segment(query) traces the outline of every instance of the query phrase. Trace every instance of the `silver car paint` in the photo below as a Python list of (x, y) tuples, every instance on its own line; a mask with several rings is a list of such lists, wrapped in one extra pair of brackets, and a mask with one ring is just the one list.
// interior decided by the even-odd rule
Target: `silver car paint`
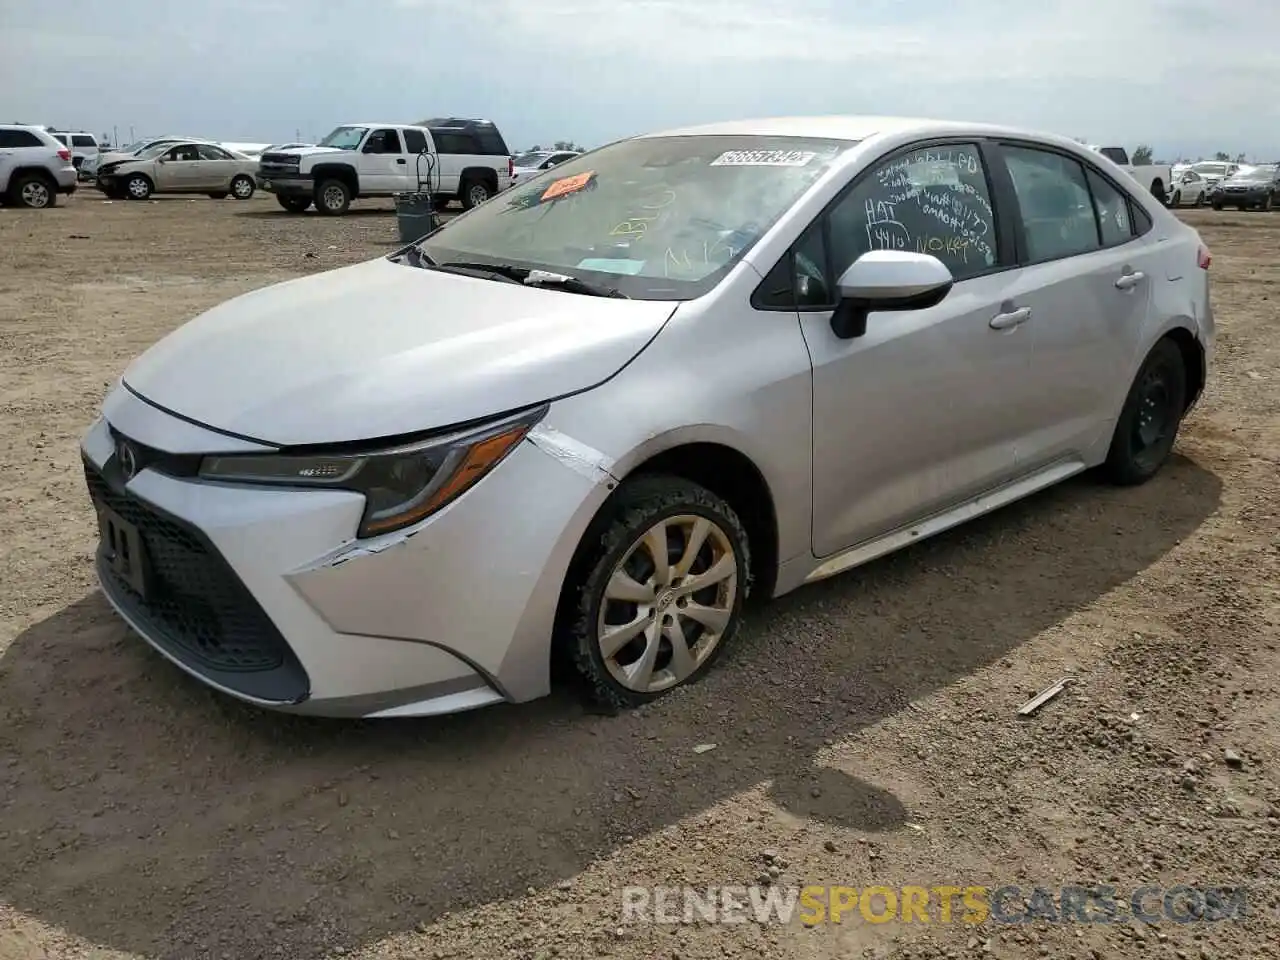
[[(1136, 195), (1156, 225), (1147, 237), (1112, 250), (963, 281), (940, 306), (914, 313), (873, 315), (866, 337), (846, 342), (833, 337), (826, 313), (757, 312), (747, 300), (767, 270), (852, 176), (878, 158), (921, 137), (1009, 132), (981, 126), (866, 122), (890, 132), (866, 136), (751, 251), (713, 292), (676, 308), (615, 310), (621, 303), (454, 277), (439, 277), (458, 325), (421, 331), (421, 337), (461, 339), (465, 351), (408, 351), (405, 328), (354, 367), (385, 363), (400, 389), (413, 390), (409, 365), (424, 358), (423, 374), (446, 370), (440, 354), (484, 362), (463, 328), (519, 330), (491, 318), (494, 297), (530, 323), (596, 336), (577, 382), (605, 382), (552, 404), (541, 445), (534, 436), (458, 501), (413, 528), (372, 541), (353, 541), (360, 497), (334, 492), (294, 492), (192, 484), (141, 472), (130, 489), (206, 530), (297, 649), (312, 678), (312, 700), (286, 709), (376, 715), (436, 712), (500, 699), (523, 701), (548, 692), (549, 637), (566, 570), (586, 527), (616, 483), (657, 453), (689, 443), (716, 443), (745, 457), (763, 477), (775, 505), (779, 562), (776, 595), (964, 519), (1101, 461), (1133, 374), (1156, 338), (1179, 326), (1212, 351), (1213, 321), (1194, 234), (1146, 196)], [(517, 336), (506, 366), (487, 366), (483, 391), (456, 375), (447, 391), (405, 395), (408, 412), (386, 413), (365, 402), (352, 417), (335, 404), (306, 402), (324, 391), (292, 368), (317, 359), (291, 339), (318, 310), (330, 332), (350, 330), (330, 308), (353, 282), (373, 304), (390, 289), (406, 311), (414, 301), (388, 270), (431, 276), (408, 268), (368, 264), (251, 294), (217, 309), (187, 333), (164, 341), (125, 375), (141, 394), (213, 426), (259, 437), (349, 439), (424, 428), (557, 393), (548, 370), (567, 377), (571, 365), (536, 352), (533, 340)], [(200, 426), (174, 424), (120, 387), (105, 406), (110, 422), (165, 450), (213, 443)], [(279, 322), (274, 383), (251, 401), (219, 391), (193, 355), (215, 349), (220, 373), (262, 348), (262, 329)], [(981, 318), (1010, 301), (1032, 305), (1031, 320), (1011, 330), (992, 331)], [(1146, 273), (1146, 285), (1125, 293), (1113, 285), (1126, 266)], [(1101, 167), (1109, 162), (1061, 138), (1042, 138)], [(355, 387), (379, 390), (378, 378), (362, 375), (340, 393), (359, 404)], [(328, 376), (338, 377), (338, 358), (318, 347)], [(626, 335), (593, 334), (590, 316), (601, 326), (621, 325)], [(217, 342), (211, 331), (229, 324), (244, 335)], [(85, 449), (110, 455), (92, 430)]]
[(677, 305), (670, 302), (595, 299), (466, 276), (408, 268), (379, 259), (253, 291), (215, 307), (155, 344), (126, 369), (123, 380), (145, 398), (191, 419), (276, 445), (326, 443), (402, 435), (488, 416), (595, 386), (628, 362), (656, 335)]

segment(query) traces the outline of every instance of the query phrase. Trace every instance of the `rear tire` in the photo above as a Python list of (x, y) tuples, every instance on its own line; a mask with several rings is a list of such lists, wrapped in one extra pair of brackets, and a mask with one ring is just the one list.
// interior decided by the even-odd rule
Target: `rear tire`
[(1194, 206), (1197, 208), (1203, 207), (1205, 201), (1205, 197), (1203, 191), (1197, 194)]
[(1133, 486), (1147, 482), (1160, 470), (1172, 450), (1182, 418), (1186, 410), (1187, 374), (1181, 350), (1170, 338), (1163, 338), (1155, 344), (1137, 373), (1117, 422), (1103, 472), (1108, 480), (1116, 485)]
[(463, 183), (460, 189), (460, 197), (464, 210), (469, 210), (487, 201), (493, 194), (493, 190), (481, 179), (469, 179)]
[(1260, 205), (1260, 209), (1263, 211), (1270, 211), (1273, 207), (1273, 199), (1269, 194), (1264, 201)]
[[(562, 641), (592, 700), (610, 711), (641, 705), (702, 677), (723, 652), (738, 628), (743, 600), (749, 588), (750, 555), (747, 534), (737, 515), (723, 499), (700, 485), (674, 476), (647, 476), (625, 482), (583, 539), (590, 552), (578, 556), (566, 587)], [(690, 558), (685, 558), (685, 548), (696, 537), (701, 537)], [(624, 640), (611, 643), (607, 635), (625, 630)]]
[(314, 199), (318, 213), (328, 216), (340, 216), (346, 214), (349, 208), (351, 200), (351, 191), (343, 181), (333, 179), (323, 181), (316, 186)]
[(229, 185), (230, 189), (230, 194), (237, 200), (247, 200), (252, 198), (256, 190), (256, 184), (253, 179), (247, 175), (242, 174), (233, 178)]
[(302, 213), (311, 207), (313, 201), (310, 197), (290, 196), (285, 196), (277, 195), (276, 198), (279, 205), (288, 212), (293, 213)]
[(56, 206), (57, 195), (56, 186), (48, 177), (39, 173), (22, 174), (11, 184), (8, 199), (11, 204), (30, 209), (46, 209)]

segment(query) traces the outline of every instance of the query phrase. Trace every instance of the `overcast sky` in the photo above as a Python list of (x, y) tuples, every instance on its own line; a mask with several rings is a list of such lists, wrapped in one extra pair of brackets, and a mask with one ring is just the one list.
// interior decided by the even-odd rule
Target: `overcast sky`
[(141, 135), (177, 134), (243, 141), (314, 139), (341, 122), (377, 120), (410, 122), (434, 115), (484, 116), (496, 121), (514, 148), (564, 138), (591, 146), (636, 132), (707, 120), (786, 114), (876, 113), (997, 121), (1041, 128), (1107, 145), (1152, 144), (1161, 157), (1243, 151), (1257, 159), (1280, 158), (1280, 0), (752, 0), (65, 0), (0, 0), (0, 119)]

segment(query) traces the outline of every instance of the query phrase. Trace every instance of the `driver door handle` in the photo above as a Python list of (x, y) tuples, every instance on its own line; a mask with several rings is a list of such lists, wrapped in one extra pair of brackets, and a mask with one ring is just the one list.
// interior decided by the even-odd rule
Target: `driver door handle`
[(396, 161), (397, 164), (403, 165), (407, 164), (407, 163), (406, 159), (402, 158), (398, 158)]
[(992, 329), (1001, 330), (1015, 328), (1031, 318), (1031, 307), (1022, 307), (1011, 311), (999, 313), (992, 318), (989, 325)]
[(1122, 290), (1128, 290), (1134, 288), (1145, 279), (1145, 274), (1140, 271), (1134, 271), (1123, 275), (1115, 281), (1115, 288)]

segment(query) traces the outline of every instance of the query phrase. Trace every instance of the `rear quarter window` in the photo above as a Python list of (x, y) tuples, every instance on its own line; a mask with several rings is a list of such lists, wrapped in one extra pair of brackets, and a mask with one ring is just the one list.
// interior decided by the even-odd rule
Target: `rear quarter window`
[(47, 146), (39, 137), (30, 131), (20, 130), (0, 130), (0, 148), (38, 147)]
[(1130, 162), (1126, 151), (1122, 148), (1116, 147), (1106, 147), (1101, 149), (1101, 154), (1113, 162), (1119, 165), (1126, 165)]

